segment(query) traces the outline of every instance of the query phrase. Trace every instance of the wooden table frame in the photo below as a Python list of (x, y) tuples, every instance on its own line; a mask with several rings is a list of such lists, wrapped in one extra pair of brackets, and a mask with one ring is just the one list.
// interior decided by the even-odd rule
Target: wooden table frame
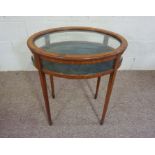
[[(63, 27), (59, 28), (56, 28), (50, 29), (36, 33), (29, 38), (27, 42), (27, 44), (29, 48), (33, 54), (34, 55), (35, 65), (38, 70), (42, 89), (48, 119), (49, 125), (52, 125), (52, 122), (50, 109), (48, 95), (47, 86), (46, 81), (45, 74), (48, 74), (50, 77), (51, 87), (52, 93), (52, 97), (55, 98), (54, 85), (53, 76), (72, 79), (82, 79), (97, 78), (96, 91), (94, 98), (96, 99), (98, 95), (99, 88), (101, 77), (101, 76), (105, 75), (110, 74), (110, 76), (107, 88), (103, 110), (100, 122), (100, 124), (103, 124), (108, 107), (109, 102), (117, 71), (120, 65), (121, 61), (121, 56), (127, 47), (127, 42), (125, 38), (116, 33), (101, 29), (89, 27)], [(58, 55), (60, 54), (54, 53), (49, 53), (40, 48), (37, 47), (34, 43), (35, 40), (43, 35), (50, 33), (58, 32), (62, 32), (65, 31), (84, 31), (95, 32), (106, 35), (110, 35), (116, 39), (120, 42), (120, 46), (112, 51), (114, 52), (110, 52), (99, 54), (88, 54), (80, 56), (80, 55), (67, 54), (63, 56)], [(114, 64), (112, 69), (110, 70), (94, 74), (80, 75), (71, 75), (59, 73), (49, 70), (43, 68), (42, 65), (42, 60), (47, 60), (53, 62), (68, 64), (93, 64), (101, 62), (105, 62), (110, 60), (114, 60)], [(106, 40), (103, 42), (105, 43), (108, 41)], [(46, 39), (47, 43), (49, 42)]]

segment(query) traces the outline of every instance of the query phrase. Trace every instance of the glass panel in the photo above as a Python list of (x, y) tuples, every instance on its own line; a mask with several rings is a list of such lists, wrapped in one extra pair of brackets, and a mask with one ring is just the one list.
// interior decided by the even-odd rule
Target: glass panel
[(55, 72), (66, 74), (74, 74), (78, 75), (87, 74), (94, 74), (109, 70), (113, 68), (113, 60), (105, 62), (98, 63), (94, 64), (65, 64), (61, 63), (49, 62), (44, 60), (42, 64), (43, 64), (43, 68), (47, 70), (51, 70)]
[(38, 47), (43, 49), (48, 52), (52, 52), (62, 54), (96, 54), (106, 52), (111, 52), (120, 45), (119, 41), (114, 38), (113, 38), (110, 36), (94, 32), (80, 31), (66, 31), (64, 32), (57, 32), (44, 35), (37, 39), (36, 39), (35, 43)]

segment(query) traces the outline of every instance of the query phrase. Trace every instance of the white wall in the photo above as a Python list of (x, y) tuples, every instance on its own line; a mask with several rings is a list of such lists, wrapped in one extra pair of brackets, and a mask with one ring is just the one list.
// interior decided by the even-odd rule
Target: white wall
[(10, 17), (6, 17), (2, 16), (4, 17), (0, 17), (0, 71), (19, 70), (34, 70), (30, 58), (31, 54), (29, 50), (26, 45), (26, 41), (29, 36), (35, 32), (48, 28), (64, 26), (89, 26), (107, 29), (121, 34), (128, 40), (129, 46), (127, 50), (124, 55), (124, 60), (121, 69), (126, 70), (155, 70), (155, 17), (68, 17)]

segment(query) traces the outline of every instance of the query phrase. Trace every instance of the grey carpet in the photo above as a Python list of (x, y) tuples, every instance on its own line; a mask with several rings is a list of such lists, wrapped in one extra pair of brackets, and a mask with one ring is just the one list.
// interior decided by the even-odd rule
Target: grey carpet
[(54, 78), (55, 86), (56, 98), (52, 100), (50, 87), (48, 78), (47, 76), (51, 111), (54, 124), (52, 126), (48, 126), (46, 115), (44, 111), (44, 104), (37, 72), (0, 72), (0, 137), (155, 137), (155, 71), (120, 71), (117, 75), (109, 107), (104, 124), (100, 127), (99, 122), (107, 84), (108, 76), (102, 77), (101, 86), (99, 92), (98, 100), (93, 99), (96, 83), (96, 79), (82, 80), (71, 80), (58, 78)]

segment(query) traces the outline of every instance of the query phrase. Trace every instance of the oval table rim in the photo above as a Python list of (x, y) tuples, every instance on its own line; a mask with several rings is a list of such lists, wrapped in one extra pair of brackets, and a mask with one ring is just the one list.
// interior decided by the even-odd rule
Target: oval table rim
[[(34, 54), (37, 54), (42, 56), (43, 57), (54, 59), (59, 61), (60, 60), (65, 61), (63, 60), (70, 61), (84, 61), (99, 60), (104, 59), (106, 58), (115, 56), (123, 53), (127, 47), (128, 44), (126, 39), (122, 36), (118, 34), (111, 31), (110, 31), (103, 29), (91, 27), (76, 26), (72, 26), (70, 27), (65, 27), (53, 28), (41, 31), (36, 33), (32, 35), (28, 38), (27, 43), (28, 46)], [(48, 53), (47, 51), (40, 48), (35, 45), (34, 41), (40, 37), (47, 34), (51, 33), (60, 32), (64, 32), (66, 31), (75, 31), (96, 32), (102, 34), (108, 35), (116, 39), (120, 42), (120, 46), (112, 51), (113, 52), (108, 52), (97, 54), (84, 54), (80, 55), (74, 54), (66, 54), (64, 55), (53, 53), (54, 51), (52, 53)]]

